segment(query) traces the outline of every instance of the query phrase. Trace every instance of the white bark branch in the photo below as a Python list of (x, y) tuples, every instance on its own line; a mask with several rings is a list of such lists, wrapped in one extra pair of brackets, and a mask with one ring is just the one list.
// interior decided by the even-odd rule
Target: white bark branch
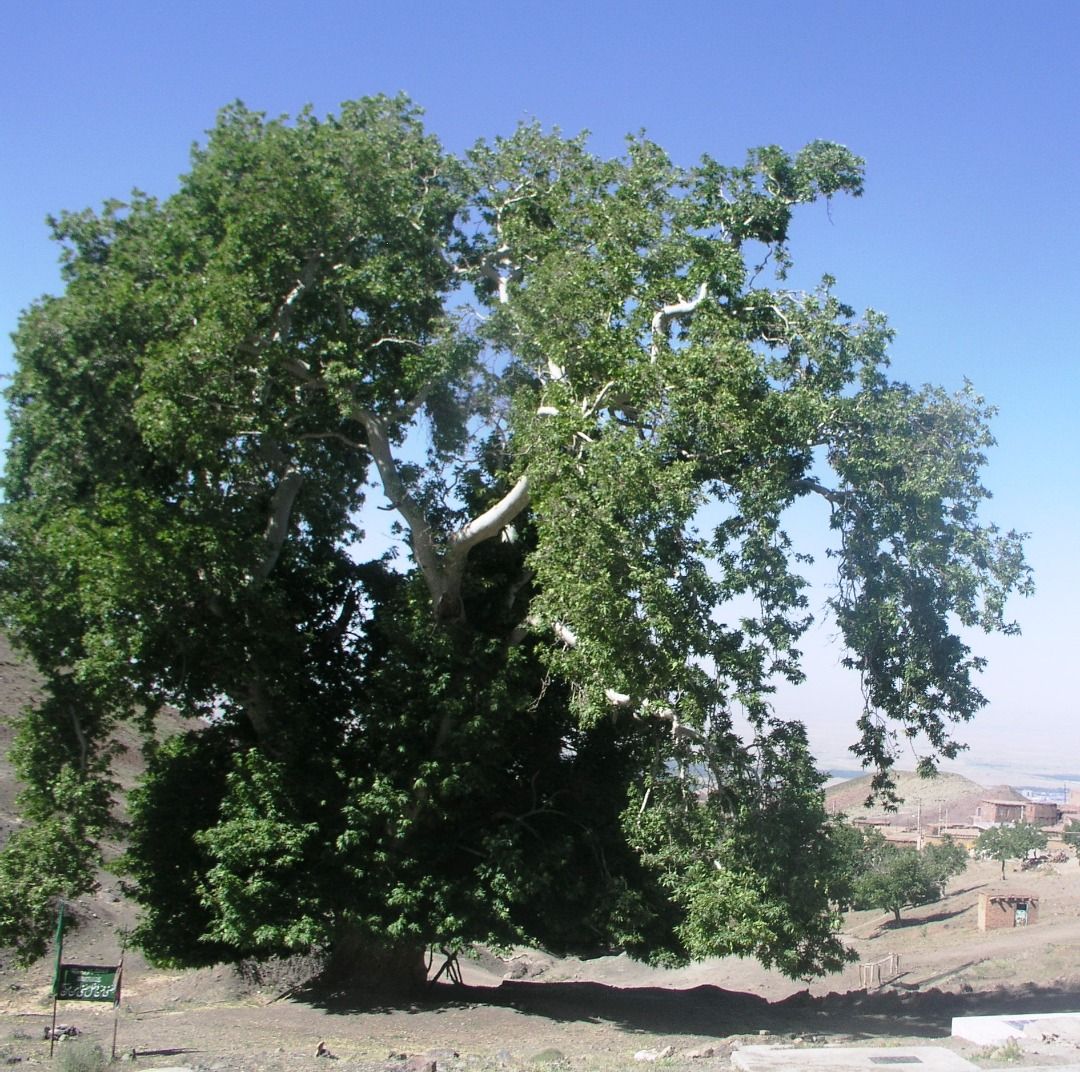
[(669, 722), (671, 726), (671, 734), (674, 739), (688, 740), (697, 743), (705, 743), (705, 737), (703, 733), (692, 726), (679, 721), (676, 711), (672, 708), (665, 706), (655, 710), (650, 710), (650, 706), (647, 702), (642, 704), (641, 713)]
[(508, 283), (520, 275), (520, 271), (516, 266), (510, 256), (510, 247), (504, 244), (486, 256), (480, 266), (480, 274), (495, 285), (499, 303), (505, 306), (509, 301)]
[(442, 565), (428, 523), (420, 506), (409, 493), (402, 480), (391, 447), (384, 422), (371, 411), (357, 405), (352, 412), (365, 429), (368, 450), (375, 462), (386, 498), (402, 517), (409, 529), (412, 550), (437, 610), (446, 595)]
[(707, 297), (708, 289), (707, 283), (702, 283), (693, 299), (681, 299), (677, 302), (664, 306), (653, 315), (652, 322), (652, 339), (650, 349), (651, 359), (654, 364), (659, 356), (661, 339), (666, 340), (668, 330), (673, 319), (693, 313)]
[[(633, 715), (635, 719), (643, 721), (651, 716), (671, 723), (671, 733), (673, 738), (705, 744), (705, 735), (694, 727), (679, 721), (676, 711), (667, 705), (659, 706), (654, 702), (647, 699), (639, 704)], [(572, 630), (561, 621), (552, 622), (550, 627), (558, 639), (568, 648), (577, 648), (578, 638)], [(633, 705), (633, 697), (609, 687), (604, 689), (604, 696), (614, 708), (627, 708)], [(530, 619), (530, 624), (536, 627), (539, 623), (534, 619)]]
[(374, 349), (380, 346), (392, 343), (400, 345), (414, 346), (421, 351), (424, 346), (416, 340), (405, 337), (387, 336), (383, 336), (371, 343), (368, 349)]
[(576, 634), (562, 622), (553, 622), (552, 627), (553, 631), (558, 639), (562, 641), (565, 646), (572, 649), (576, 647), (578, 642)]
[(89, 745), (77, 711), (74, 706), (69, 705), (67, 708), (78, 744), (80, 756), (79, 768), (84, 774), (87, 770), (88, 764)]
[(465, 556), (472, 546), (494, 536), (509, 524), (529, 503), (529, 488), (527, 476), (522, 476), (500, 501), (466, 525), (450, 537), (450, 546), (449, 557)]
[(401, 478), (384, 422), (369, 410), (356, 406), (353, 414), (364, 427), (367, 437), (367, 448), (378, 470), (384, 493), (391, 505), (402, 517), (408, 527), (411, 547), (432, 599), (437, 618), (456, 617), (460, 612), (460, 589), (467, 557), (472, 547), (499, 534), (529, 503), (528, 479), (523, 476), (500, 501), (448, 538), (446, 552), (440, 551), (422, 507), (409, 492)]
[(256, 587), (264, 582), (276, 565), (286, 540), (292, 511), (298, 494), (304, 482), (304, 475), (296, 468), (290, 467), (278, 483), (271, 499), (271, 510), (264, 533), (265, 551), (259, 564), (252, 575), (252, 584)]
[(289, 331), (293, 307), (298, 300), (313, 283), (315, 279), (319, 265), (324, 259), (323, 254), (316, 253), (309, 256), (302, 269), (300, 277), (276, 311), (274, 318), (274, 328), (269, 340), (275, 343), (281, 341)]
[(314, 382), (310, 364), (298, 358), (290, 357), (281, 364), (287, 371), (291, 372), (306, 385)]
[(597, 412), (607, 392), (615, 385), (615, 381), (608, 381), (600, 391), (591, 403), (587, 398), (583, 399), (581, 404), (582, 416), (587, 417)]
[(854, 498), (854, 493), (849, 490), (830, 488), (814, 478), (804, 478), (793, 483), (794, 490), (817, 494), (834, 506), (841, 506), (848, 505)]

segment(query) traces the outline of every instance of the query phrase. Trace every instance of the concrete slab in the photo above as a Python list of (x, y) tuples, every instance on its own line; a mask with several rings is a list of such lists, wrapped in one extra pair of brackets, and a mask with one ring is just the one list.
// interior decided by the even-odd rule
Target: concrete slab
[(1064, 1040), (1080, 1042), (1080, 1013), (1059, 1013), (957, 1017), (952, 1020), (952, 1036), (984, 1045), (1001, 1045), (1011, 1037), (1019, 1040), (1039, 1040), (1045, 1035), (1055, 1035)]
[(732, 1053), (732, 1066), (745, 1072), (773, 1072), (777, 1070), (828, 1070), (832, 1072), (886, 1072), (891, 1069), (897, 1072), (977, 1072), (978, 1067), (957, 1054), (942, 1047), (927, 1046), (863, 1047), (826, 1046), (822, 1047), (793, 1047), (770, 1045), (754, 1045), (740, 1048)]

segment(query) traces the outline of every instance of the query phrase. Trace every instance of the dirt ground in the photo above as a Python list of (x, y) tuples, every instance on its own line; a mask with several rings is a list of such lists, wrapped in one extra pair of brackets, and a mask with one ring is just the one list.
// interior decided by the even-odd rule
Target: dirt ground
[[(258, 989), (229, 967), (174, 974), (151, 969), (136, 954), (126, 956), (122, 1003), (117, 1014), (107, 1005), (62, 1002), (57, 1019), (110, 1051), (115, 1023), (118, 1053), (144, 1068), (181, 1066), (211, 1072), (263, 1069), (330, 1072), (330, 1068), (429, 1070), (506, 1069), (635, 1067), (658, 1054), (664, 1068), (728, 1068), (731, 1049), (750, 1042), (909, 1044), (920, 1041), (944, 1044), (984, 1067), (1005, 1067), (1004, 1054), (949, 1038), (952, 1016), (1080, 1010), (1080, 865), (1074, 860), (1035, 872), (1010, 871), (1002, 883), (997, 862), (973, 862), (939, 903), (907, 911), (899, 927), (879, 913), (854, 913), (846, 920), (845, 938), (864, 963), (899, 954), (899, 976), (870, 991), (860, 990), (858, 965), (812, 983), (793, 982), (751, 961), (733, 959), (710, 961), (672, 972), (656, 971), (621, 957), (563, 961), (524, 950), (505, 963), (489, 955), (462, 963), (463, 985), (437, 983), (421, 1003), (384, 1005), (369, 996), (311, 990), (285, 994), (293, 980), (285, 970)], [(0, 973), (0, 1061), (23, 1066), (49, 1063), (43, 1032), (51, 1021), (50, 962), (44, 959), (27, 972), (5, 966)], [(114, 927), (124, 908), (114, 891), (106, 889), (76, 907), (91, 923), (67, 940), (65, 961), (109, 964), (118, 954)], [(978, 893), (1002, 888), (1039, 897), (1039, 922), (1026, 928), (980, 933), (975, 922)], [(1049, 1038), (1010, 1063), (1080, 1067), (1080, 1045)], [(320, 1042), (333, 1057), (315, 1057)]]

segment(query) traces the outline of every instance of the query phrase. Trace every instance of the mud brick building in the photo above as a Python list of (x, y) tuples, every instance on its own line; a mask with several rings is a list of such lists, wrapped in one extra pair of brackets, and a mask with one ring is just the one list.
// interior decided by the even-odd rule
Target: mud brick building
[(978, 904), (978, 930), (983, 931), (1032, 925), (1038, 922), (1038, 898), (1035, 894), (1011, 892), (1007, 893), (980, 893)]
[(976, 827), (985, 828), (991, 826), (1027, 823), (1042, 827), (1056, 824), (1061, 819), (1061, 811), (1056, 803), (1018, 800), (984, 799), (976, 809), (973, 823)]

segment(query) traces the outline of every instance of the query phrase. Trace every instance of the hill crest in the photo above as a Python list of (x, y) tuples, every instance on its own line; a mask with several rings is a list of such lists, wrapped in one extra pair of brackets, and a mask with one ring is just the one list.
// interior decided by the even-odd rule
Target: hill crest
[(897, 770), (893, 772), (897, 796), (902, 800), (897, 810), (889, 810), (882, 802), (876, 801), (867, 807), (866, 801), (871, 791), (872, 774), (864, 774), (826, 788), (826, 806), (830, 812), (847, 814), (850, 818), (883, 819), (894, 825), (909, 825), (937, 823), (964, 825), (971, 823), (978, 805), (987, 798), (1022, 801), (1027, 798), (1007, 785), (983, 786), (962, 775), (945, 771), (926, 778), (914, 771)]

